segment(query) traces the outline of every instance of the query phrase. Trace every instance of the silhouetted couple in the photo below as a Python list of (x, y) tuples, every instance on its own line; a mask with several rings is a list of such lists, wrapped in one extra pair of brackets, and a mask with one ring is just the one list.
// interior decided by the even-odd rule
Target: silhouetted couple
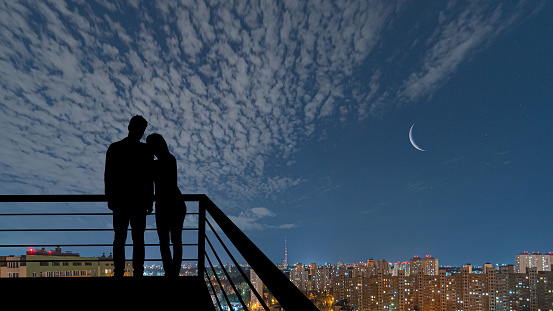
[[(105, 177), (105, 192), (109, 209), (113, 211), (114, 240), (113, 244), (114, 272), (114, 277), (123, 277), (125, 270), (125, 246), (128, 228), (130, 223), (133, 243), (133, 260), (134, 276), (143, 276), (145, 255), (144, 234), (146, 227), (146, 216), (153, 212), (154, 193), (155, 189), (156, 210), (155, 214), (157, 231), (159, 238), (161, 255), (166, 276), (179, 276), (182, 259), (182, 228), (186, 212), (186, 207), (177, 184), (177, 165), (175, 157), (171, 154), (163, 137), (158, 134), (152, 134), (147, 137), (146, 144), (140, 141), (143, 136), (148, 124), (143, 117), (138, 115), (131, 118), (128, 128), (128, 136), (122, 140), (111, 144), (106, 152)], [(171, 256), (170, 241), (173, 245), (173, 256)]]

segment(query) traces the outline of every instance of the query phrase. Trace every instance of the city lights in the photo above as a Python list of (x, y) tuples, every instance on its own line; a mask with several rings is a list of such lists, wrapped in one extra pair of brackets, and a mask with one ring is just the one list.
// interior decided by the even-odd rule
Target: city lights
[(427, 254), (423, 257), (415, 255), (408, 261), (397, 261), (393, 264), (383, 260), (369, 260), (365, 263), (329, 265), (318, 266), (314, 263), (307, 265), (299, 263), (290, 271), (290, 280), (313, 301), (320, 310), (335, 310), (322, 302), (326, 294), (332, 296), (334, 306), (348, 306), (353, 310), (411, 310), (440, 310), (447, 311), (462, 310), (466, 311), (487, 310), (553, 310), (553, 273), (550, 269), (551, 265), (542, 263), (551, 259), (542, 254), (525, 252), (520, 255), (539, 256), (538, 260), (522, 261), (517, 254), (517, 265), (492, 265), (487, 263), (480, 268), (469, 264), (462, 267), (438, 267), (438, 259)]

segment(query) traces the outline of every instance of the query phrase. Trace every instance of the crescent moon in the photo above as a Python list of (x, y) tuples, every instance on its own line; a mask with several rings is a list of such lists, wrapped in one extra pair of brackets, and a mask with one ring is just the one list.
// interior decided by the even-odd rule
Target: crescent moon
[(413, 138), (413, 128), (415, 124), (413, 124), (410, 129), (409, 133), (409, 137), (410, 141), (414, 148), (415, 148), (420, 151), (427, 151), (423, 149), (418, 146), (415, 142)]

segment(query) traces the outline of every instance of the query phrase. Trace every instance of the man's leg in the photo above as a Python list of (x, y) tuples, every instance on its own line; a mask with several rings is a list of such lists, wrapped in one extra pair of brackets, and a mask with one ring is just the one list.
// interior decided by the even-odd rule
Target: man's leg
[(144, 268), (145, 251), (144, 240), (144, 234), (146, 226), (146, 213), (139, 213), (132, 216), (130, 221), (131, 223), (132, 234), (133, 244), (133, 261), (134, 277), (139, 277), (143, 276)]
[(114, 269), (114, 277), (123, 277), (125, 268), (125, 245), (127, 237), (127, 231), (129, 223), (129, 218), (127, 214), (123, 212), (119, 211), (113, 211), (113, 218), (114, 238), (113, 247)]

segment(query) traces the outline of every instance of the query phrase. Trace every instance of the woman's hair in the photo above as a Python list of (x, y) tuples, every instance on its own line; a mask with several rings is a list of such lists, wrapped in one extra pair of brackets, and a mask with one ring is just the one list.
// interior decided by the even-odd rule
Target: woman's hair
[(149, 135), (148, 135), (146, 139), (147, 144), (151, 146), (152, 149), (156, 152), (160, 154), (169, 153), (169, 150), (167, 144), (165, 140), (160, 134), (154, 133)]

